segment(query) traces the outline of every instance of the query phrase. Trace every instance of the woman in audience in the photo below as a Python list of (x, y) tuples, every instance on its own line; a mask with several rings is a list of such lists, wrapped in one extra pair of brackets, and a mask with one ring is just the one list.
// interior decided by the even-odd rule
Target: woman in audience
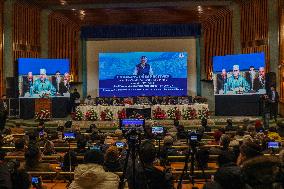
[(118, 188), (119, 180), (119, 176), (113, 173), (105, 171), (102, 165), (103, 163), (103, 155), (100, 151), (96, 150), (92, 150), (90, 151), (89, 151), (85, 154), (84, 159), (85, 164), (81, 164), (77, 166), (74, 172), (74, 180), (69, 187), (69, 189), (87, 189), (85, 188), (94, 189), (114, 189)]
[(123, 171), (123, 165), (120, 158), (120, 154), (118, 148), (115, 146), (110, 146), (106, 151), (104, 158), (104, 167), (106, 171), (115, 172), (119, 172)]
[(27, 171), (38, 171), (42, 172), (55, 171), (50, 165), (51, 164), (46, 163), (42, 163), (41, 160), (41, 152), (38, 146), (34, 145), (29, 145), (29, 146), (25, 154), (25, 160), (24, 169)]

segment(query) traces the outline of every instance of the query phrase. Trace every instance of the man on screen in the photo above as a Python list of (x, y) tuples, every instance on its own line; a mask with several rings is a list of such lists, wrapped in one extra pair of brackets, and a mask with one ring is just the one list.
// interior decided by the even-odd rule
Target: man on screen
[(262, 89), (264, 90), (265, 88), (265, 71), (264, 67), (260, 67), (259, 69), (259, 73), (258, 78), (257, 76), (254, 80), (254, 87), (255, 91), (258, 91)]
[(69, 93), (70, 87), (70, 74), (67, 72), (65, 73), (64, 74), (63, 80), (60, 84), (60, 92), (59, 90), (60, 94), (66, 93)]
[(45, 69), (40, 69), (40, 78), (37, 79), (34, 83), (34, 92), (35, 94), (39, 94), (41, 96), (47, 95), (52, 96), (54, 96), (56, 92), (56, 90), (53, 86), (52, 84), (47, 77)]
[(56, 71), (55, 76), (52, 76), (52, 83), (56, 90), (56, 93), (59, 94), (60, 92), (59, 93), (60, 89), (61, 78), (60, 71)]
[(257, 76), (257, 72), (255, 70), (254, 66), (250, 66), (249, 71), (245, 73), (245, 77), (250, 86), (250, 90), (254, 92), (255, 90), (255, 79)]
[(233, 68), (233, 75), (229, 78), (228, 79), (227, 84), (227, 88), (226, 93), (241, 94), (249, 91), (250, 87), (248, 83), (245, 78), (240, 75), (239, 65), (234, 65)]
[(217, 94), (224, 94), (224, 91), (226, 91), (225, 88), (227, 81), (228, 77), (227, 79), (227, 74), (226, 69), (223, 68), (221, 74), (218, 74), (217, 77)]
[(141, 58), (141, 62), (138, 64), (136, 66), (133, 74), (136, 75), (140, 76), (143, 75), (153, 75), (153, 72), (151, 67), (147, 62), (147, 58), (146, 56), (142, 56)]
[(26, 94), (30, 96), (30, 97), (33, 96), (33, 85), (34, 81), (33, 80), (33, 76), (32, 72), (28, 72), (28, 76), (23, 76), (23, 82), (22, 95), (25, 96)]

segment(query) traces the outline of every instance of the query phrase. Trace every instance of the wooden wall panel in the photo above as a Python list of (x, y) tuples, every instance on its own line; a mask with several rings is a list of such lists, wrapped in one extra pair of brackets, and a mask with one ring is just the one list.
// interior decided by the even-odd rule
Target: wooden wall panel
[[(284, 0), (280, 0), (279, 3), (279, 61), (280, 67), (279, 71), (280, 85), (279, 83), (280, 88), (279, 90), (280, 96), (280, 100), (283, 104), (284, 102)], [(280, 107), (280, 111), (284, 116), (284, 106), (282, 103), (283, 108), (281, 109)]]
[(216, 14), (208, 19), (204, 22), (202, 23), (203, 27), (204, 45), (205, 66), (205, 70), (207, 77), (207, 79), (212, 79), (212, 71), (213, 56), (231, 54), (233, 53), (233, 49), (232, 28), (232, 13), (229, 9), (225, 8), (224, 9), (220, 9)]
[(49, 32), (48, 40), (49, 58), (68, 58), (70, 61), (70, 71), (73, 77), (74, 81), (78, 81), (78, 63), (79, 51), (78, 47), (79, 41), (79, 33), (80, 29), (79, 25), (78, 25), (71, 20), (67, 18), (63, 15), (59, 13), (54, 12), (49, 15), (48, 25), (48, 34)]
[(266, 57), (266, 71), (270, 71), (270, 58), (268, 40), (268, 0), (250, 0), (240, 4), (241, 24), (241, 35), (242, 53), (264, 52)]
[(0, 0), (0, 96), (5, 93), (5, 86), (4, 69), (4, 65), (3, 52), (4, 40), (3, 42), (4, 30), (4, 25), (3, 21), (4, 17), (4, 1), (2, 0)]
[(13, 8), (13, 58), (14, 62), (19, 58), (26, 58), (30, 57), (35, 58), (40, 57), (40, 15), (41, 11), (40, 8), (33, 6), (28, 4), (14, 3)]

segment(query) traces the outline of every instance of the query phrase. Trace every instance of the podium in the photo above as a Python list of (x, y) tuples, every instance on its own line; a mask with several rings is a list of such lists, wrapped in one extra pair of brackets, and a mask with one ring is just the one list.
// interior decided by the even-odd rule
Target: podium
[(33, 119), (36, 112), (38, 112), (41, 110), (49, 110), (50, 112), (51, 118), (64, 118), (68, 116), (69, 104), (69, 98), (61, 97), (56, 97), (52, 98), (20, 98), (20, 118), (23, 119)]
[(35, 99), (35, 112), (40, 112), (42, 110), (47, 110), (51, 113), (49, 114), (52, 115), (52, 101), (48, 98), (38, 98), (40, 99)]

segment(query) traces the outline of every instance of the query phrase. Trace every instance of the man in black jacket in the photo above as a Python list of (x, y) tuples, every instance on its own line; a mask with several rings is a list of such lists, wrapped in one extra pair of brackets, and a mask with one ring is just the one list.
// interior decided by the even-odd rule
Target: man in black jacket
[(6, 95), (2, 95), (2, 97), (0, 101), (0, 131), (2, 131), (5, 127), (7, 117), (8, 113), (8, 109), (6, 99)]
[(274, 86), (271, 86), (270, 88), (270, 92), (268, 93), (270, 108), (270, 116), (271, 120), (273, 117), (275, 121), (277, 120), (278, 108), (279, 96), (277, 91), (276, 91)]

